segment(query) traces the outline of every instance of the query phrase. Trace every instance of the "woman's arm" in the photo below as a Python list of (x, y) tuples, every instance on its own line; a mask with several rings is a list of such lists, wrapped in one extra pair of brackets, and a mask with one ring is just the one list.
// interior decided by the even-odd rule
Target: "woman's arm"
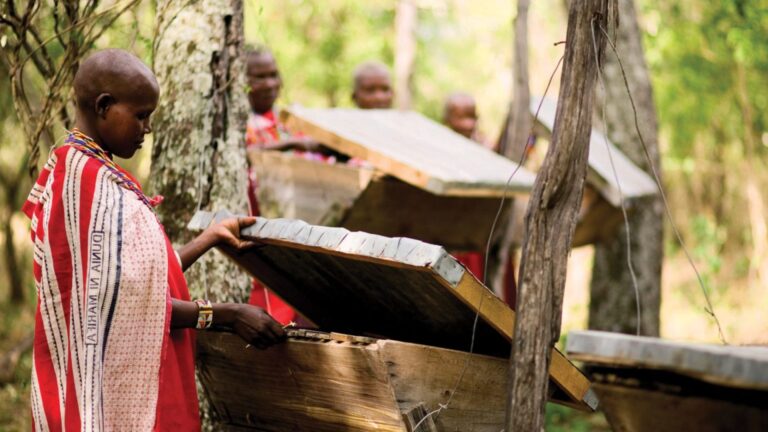
[[(212, 328), (230, 330), (237, 334), (247, 342), (257, 348), (265, 348), (279, 342), (285, 338), (285, 331), (274, 319), (260, 308), (247, 304), (219, 303), (213, 305), (213, 317)], [(198, 320), (198, 306), (196, 302), (172, 299), (171, 327), (175, 329), (184, 328), (195, 328)]]
[(256, 217), (246, 217), (236, 218), (232, 217), (211, 226), (204, 230), (201, 234), (185, 245), (181, 247), (178, 251), (182, 267), (184, 271), (188, 268), (207, 251), (213, 247), (222, 244), (226, 244), (233, 247), (238, 250), (244, 249), (253, 246), (254, 242), (240, 239), (240, 230), (248, 226), (253, 225), (256, 221)]

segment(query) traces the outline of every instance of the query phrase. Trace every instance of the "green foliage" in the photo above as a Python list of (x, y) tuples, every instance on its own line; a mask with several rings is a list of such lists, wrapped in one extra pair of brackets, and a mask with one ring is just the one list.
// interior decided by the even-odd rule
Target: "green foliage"
[(768, 49), (765, 36), (768, 32), (768, 0), (686, 0), (675, 2), (646, 1), (640, 1), (642, 21), (646, 31), (647, 58), (652, 74), (660, 124), (666, 184), (676, 221), (692, 249), (707, 285), (729, 285), (728, 281), (745, 275), (749, 270), (768, 265), (761, 256), (750, 255), (750, 250), (761, 250), (760, 225), (767, 208), (759, 195), (768, 185), (768, 176), (765, 169), (768, 152)]
[[(395, 0), (382, 0), (366, 2), (351, 0), (278, 0), (269, 2), (245, 1), (246, 41), (250, 44), (264, 44), (272, 49), (278, 61), (284, 81), (280, 104), (298, 103), (308, 106), (351, 106), (352, 74), (355, 66), (364, 61), (378, 60), (392, 68), (394, 60), (394, 35)], [(419, 2), (418, 23), (416, 34), (417, 49), (413, 81), (414, 109), (437, 120), (441, 118), (444, 99), (450, 92), (465, 91), (477, 96), (482, 128), (490, 138), (495, 138), (509, 101), (511, 42), (511, 21), (514, 4), (505, 0), (484, 0), (477, 2)], [(556, 7), (561, 4), (555, 0), (541, 2), (541, 9)], [(548, 68), (554, 65), (556, 59), (547, 59)], [(546, 41), (547, 48), (541, 51), (548, 53), (550, 39)], [(552, 35), (552, 43), (558, 38)]]
[(375, 59), (391, 65), (393, 58), (392, 46), (394, 10), (390, 2), (362, 2), (351, 0), (333, 0), (320, 2), (307, 0), (281, 0), (270, 2), (246, 1), (246, 40), (251, 43), (266, 45), (273, 50), (278, 60), (285, 84), (282, 94), (283, 101), (287, 103), (299, 102), (305, 105), (334, 106), (351, 106), (351, 91), (350, 80), (354, 67), (360, 62)]
[(578, 411), (553, 403), (546, 404), (546, 425), (545, 429), (549, 432), (592, 432), (609, 431), (611, 430), (601, 413), (592, 413), (590, 414)]
[[(671, 138), (669, 154), (676, 157), (684, 157), (692, 152), (694, 143), (701, 141), (710, 147), (723, 146), (736, 140), (743, 147), (762, 133), (768, 124), (768, 47), (764, 37), (768, 32), (768, 0), (743, 1), (722, 0), (718, 1), (687, 0), (680, 2), (644, 2), (646, 13), (658, 21), (647, 37), (649, 67), (653, 70), (654, 83), (662, 126)], [(765, 152), (764, 146), (756, 146), (743, 151)]]

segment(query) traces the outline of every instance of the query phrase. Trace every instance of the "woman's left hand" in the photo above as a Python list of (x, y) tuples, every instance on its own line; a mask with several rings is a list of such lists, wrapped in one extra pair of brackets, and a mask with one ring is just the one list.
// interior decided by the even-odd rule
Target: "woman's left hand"
[(224, 220), (208, 228), (216, 241), (216, 245), (227, 245), (239, 250), (247, 249), (255, 245), (255, 241), (246, 240), (242, 239), (240, 235), (241, 229), (252, 225), (256, 222), (256, 217), (232, 217)]

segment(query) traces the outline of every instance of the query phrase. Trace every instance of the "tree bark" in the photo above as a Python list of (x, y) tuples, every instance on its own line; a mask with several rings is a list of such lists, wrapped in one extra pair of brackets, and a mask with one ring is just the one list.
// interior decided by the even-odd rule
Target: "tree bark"
[(526, 215), (526, 234), (523, 245), (518, 305), (510, 365), (509, 395), (505, 431), (542, 431), (544, 424), (544, 410), (548, 392), (548, 369), (551, 358), (551, 350), (559, 335), (567, 262), (586, 175), (592, 112), (597, 71), (596, 51), (600, 59), (604, 53), (605, 39), (598, 26), (607, 27), (615, 7), (615, 0), (574, 0), (570, 2), (565, 57), (553, 136), (542, 167), (536, 179)]
[[(245, 74), (243, 58), (243, 0), (202, 0), (195, 2), (184, 0), (171, 0), (158, 10), (154, 68), (161, 88), (160, 104), (154, 118), (155, 130), (150, 183), (150, 190), (167, 198), (158, 208), (158, 215), (175, 245), (184, 244), (194, 236), (184, 228), (197, 209), (214, 210), (226, 209), (241, 214), (247, 213), (246, 169), (247, 165), (243, 142), (248, 109), (245, 91)], [(216, 302), (244, 302), (251, 288), (251, 279), (232, 262), (216, 250), (206, 254), (184, 273), (193, 298), (207, 297)], [(205, 431), (215, 430), (218, 419), (208, 402), (198, 381), (201, 419)]]
[(397, 4), (395, 22), (396, 39), (395, 54), (395, 85), (396, 105), (398, 109), (408, 110), (412, 108), (412, 95), (413, 73), (416, 49), (417, 6), (414, 0), (399, 0)]
[[(246, 213), (246, 158), (243, 144), (247, 112), (244, 78), (244, 64), (240, 55), (243, 48), (243, 12), (241, 0), (203, 0), (191, 3), (185, 0), (174, 0), (160, 10), (158, 16), (159, 28), (154, 68), (161, 87), (161, 101), (153, 121), (156, 130), (152, 156), (150, 190), (167, 198), (158, 208), (158, 214), (174, 244), (184, 244), (193, 237), (184, 228), (197, 209), (212, 210), (228, 209), (233, 212)], [(185, 273), (193, 297), (205, 296), (206, 291), (213, 301), (245, 301), (250, 288), (250, 279), (230, 261), (217, 252), (207, 254)]]
[[(635, 333), (637, 328), (636, 297), (633, 283), (627, 262), (627, 244), (626, 229), (623, 223), (612, 239), (595, 245), (595, 253), (590, 292), (589, 329), (626, 333)], [(633, 202), (629, 217), (631, 254), (632, 262), (637, 278), (641, 309), (641, 331), (643, 335), (658, 336), (661, 288), (661, 272), (663, 256), (663, 203), (660, 196), (654, 196)], [(627, 80), (638, 111), (638, 122), (649, 153), (656, 168), (660, 169), (657, 120), (650, 78), (644, 57), (640, 30), (633, 0), (618, 0), (620, 25), (616, 46), (627, 74)], [(634, 116), (618, 61), (612, 51), (605, 58), (603, 69), (606, 102), (605, 113), (609, 139), (638, 166), (653, 177), (635, 128)], [(597, 117), (602, 118), (602, 107), (599, 103), (596, 109)]]
[[(527, 143), (533, 121), (529, 109), (530, 102), (528, 48), (528, 18), (529, 0), (517, 0), (517, 14), (514, 21), (514, 30), (513, 87), (512, 98), (504, 128), (499, 140), (497, 148), (498, 153), (520, 164), (522, 155)], [(511, 212), (495, 233), (489, 253), (485, 282), (498, 295), (503, 295), (506, 274), (510, 271), (509, 266), (509, 258), (512, 251), (514, 232), (514, 216)]]

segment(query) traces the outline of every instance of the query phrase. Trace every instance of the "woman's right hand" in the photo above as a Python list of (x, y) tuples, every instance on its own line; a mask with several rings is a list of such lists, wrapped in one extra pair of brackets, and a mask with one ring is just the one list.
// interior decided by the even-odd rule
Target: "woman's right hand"
[(261, 308), (248, 304), (236, 304), (230, 328), (237, 334), (252, 346), (261, 349), (265, 349), (286, 339), (286, 333), (282, 326)]

